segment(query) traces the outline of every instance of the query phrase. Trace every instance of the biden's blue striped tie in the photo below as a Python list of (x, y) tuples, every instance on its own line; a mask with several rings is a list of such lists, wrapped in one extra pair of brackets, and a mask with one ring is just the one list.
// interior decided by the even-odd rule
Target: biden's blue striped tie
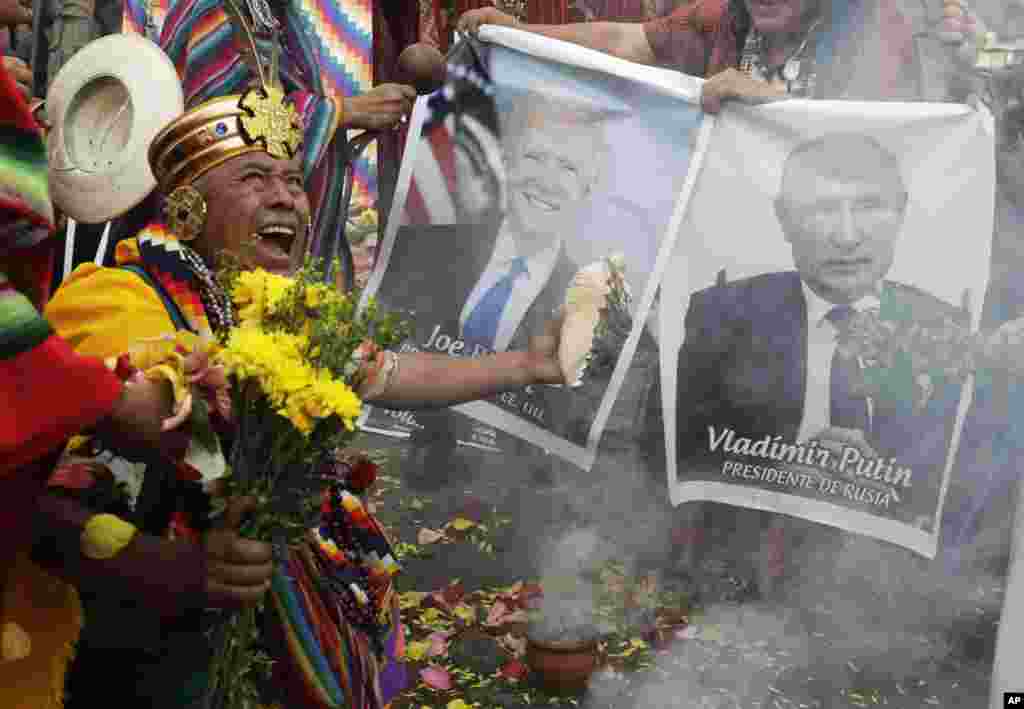
[(487, 290), (476, 305), (463, 325), (463, 338), (468, 344), (493, 350), (495, 340), (502, 315), (511, 297), (517, 279), (528, 272), (525, 259), (521, 256), (511, 260), (508, 273)]

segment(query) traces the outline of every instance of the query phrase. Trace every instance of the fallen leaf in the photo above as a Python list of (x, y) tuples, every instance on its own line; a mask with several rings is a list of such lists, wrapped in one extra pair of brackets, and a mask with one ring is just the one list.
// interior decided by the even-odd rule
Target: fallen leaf
[(429, 545), (440, 541), (444, 539), (445, 535), (443, 532), (424, 527), (420, 529), (417, 538), (417, 543), (420, 545)]
[(447, 654), (448, 648), (448, 640), (453, 634), (449, 632), (437, 631), (429, 635), (427, 639), (429, 646), (427, 653), (429, 657), (434, 657)]
[(605, 588), (609, 593), (616, 595), (621, 595), (625, 593), (626, 589), (626, 577), (612, 573), (608, 573), (603, 580)]
[(520, 657), (524, 655), (526, 650), (527, 641), (525, 637), (519, 637), (515, 636), (510, 633), (508, 633), (501, 637), (499, 642), (516, 657)]
[(502, 624), (502, 619), (510, 613), (509, 609), (504, 602), (499, 600), (494, 603), (489, 610), (488, 615), (484, 623), (487, 626), (498, 626)]
[(519, 594), (519, 605), (523, 608), (539, 608), (542, 599), (544, 594), (540, 584), (533, 583), (524, 585)]
[(399, 593), (399, 604), (401, 610), (406, 610), (418, 607), (427, 596), (426, 592), (409, 591), (404, 593)]
[(541, 596), (540, 586), (536, 584), (525, 584), (520, 581), (510, 587), (504, 593), (499, 594), (499, 598), (512, 608), (526, 608), (533, 598)]
[(459, 580), (456, 579), (449, 583), (441, 592), (445, 602), (450, 605), (453, 606), (461, 602), (465, 596), (465, 589)]
[(430, 665), (420, 671), (420, 676), (424, 683), (433, 689), (438, 690), (450, 690), (452, 687), (452, 682), (450, 674), (444, 668), (437, 665)]
[(529, 672), (528, 668), (524, 663), (517, 659), (512, 659), (500, 668), (498, 672), (499, 676), (518, 681), (526, 678)]
[(680, 630), (676, 630), (674, 634), (676, 638), (681, 640), (692, 639), (698, 636), (698, 632), (695, 626), (690, 625)]
[(468, 624), (475, 622), (477, 615), (474, 608), (464, 603), (460, 603), (454, 607), (453, 612), (455, 616)]
[(430, 607), (425, 609), (422, 613), (420, 613), (417, 619), (420, 624), (427, 625), (433, 624), (443, 620), (443, 617), (440, 610), (435, 607)]
[(460, 581), (457, 580), (450, 583), (447, 587), (431, 592), (429, 596), (432, 605), (443, 610), (448, 613), (452, 613), (456, 605), (460, 603), (465, 596), (465, 591)]
[(475, 526), (477, 523), (464, 517), (457, 517), (448, 523), (448, 525), (457, 531), (465, 531)]
[(451, 701), (446, 705), (446, 709), (472, 709), (473, 705), (467, 704), (463, 699), (459, 698)]
[(422, 660), (427, 657), (431, 647), (431, 643), (427, 641), (410, 641), (406, 646), (405, 657), (413, 662)]
[(521, 609), (512, 610), (503, 601), (497, 601), (491, 608), (485, 621), (485, 625), (491, 627), (496, 627), (511, 623), (523, 623), (528, 622), (529, 618), (527, 612)]

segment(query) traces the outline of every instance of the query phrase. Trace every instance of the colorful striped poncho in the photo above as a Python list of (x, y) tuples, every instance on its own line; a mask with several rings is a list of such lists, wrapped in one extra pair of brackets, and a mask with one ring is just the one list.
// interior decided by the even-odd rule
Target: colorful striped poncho
[(10, 75), (0, 70), (0, 376), (3, 405), (0, 409), (0, 478), (56, 449), (65, 438), (92, 424), (108, 412), (121, 391), (119, 381), (98, 361), (77, 359), (66, 344), (58, 339), (38, 311), (48, 294), (51, 237), (53, 230), (53, 211), (49, 200), (46, 156), (40, 132)]
[(100, 361), (78, 357), (53, 331), (37, 310), (47, 295), (53, 214), (48, 195), (45, 152), (40, 132), (10, 75), (0, 68), (0, 403), (0, 633), (16, 628), (25, 641), (14, 656), (5, 656), (0, 647), (0, 706), (12, 709), (51, 709), (62, 705), (64, 673), (81, 626), (81, 612), (75, 590), (40, 569), (29, 560), (35, 499), (42, 491), (50, 456), (71, 435), (89, 427), (108, 414), (121, 393), (121, 383)]

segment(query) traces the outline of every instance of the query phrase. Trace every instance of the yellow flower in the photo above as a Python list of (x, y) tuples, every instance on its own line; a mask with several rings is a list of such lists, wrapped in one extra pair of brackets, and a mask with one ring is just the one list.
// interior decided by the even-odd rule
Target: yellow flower
[(240, 272), (231, 295), (236, 305), (240, 322), (244, 325), (258, 325), (275, 307), (295, 283), (293, 279), (268, 272), (262, 269)]
[(303, 409), (302, 404), (294, 397), (286, 403), (284, 407), (278, 410), (278, 413), (285, 418), (301, 433), (307, 437), (312, 431), (315, 422)]
[(275, 274), (266, 273), (267, 303), (267, 307), (269, 311), (273, 311), (280, 303), (290, 288), (294, 287), (295, 283), (293, 279)]
[(336, 415), (341, 419), (348, 430), (354, 430), (355, 421), (361, 413), (361, 401), (352, 389), (342, 380), (332, 378), (323, 371), (313, 383), (315, 394), (328, 413)]
[(324, 284), (310, 284), (305, 291), (305, 307), (309, 309), (314, 309), (320, 307), (325, 301), (331, 290)]
[(245, 327), (232, 330), (227, 344), (217, 357), (217, 361), (225, 366), (227, 373), (240, 380), (255, 379), (263, 392), (276, 405), (280, 405), (289, 393), (306, 386), (312, 378), (312, 370), (303, 362), (303, 352), (307, 342), (302, 338), (284, 333), (267, 333), (255, 327)]
[(286, 350), (280, 352), (280, 356), (273, 358), (269, 363), (269, 371), (263, 383), (264, 390), (276, 404), (289, 399), (310, 386), (313, 374), (311, 368), (298, 357), (292, 356)]
[(173, 387), (175, 404), (179, 404), (189, 396), (189, 388), (185, 375), (185, 355), (181, 352), (190, 353), (197, 352), (216, 353), (216, 345), (193, 333), (180, 332), (176, 334), (142, 340), (130, 348), (128, 355), (132, 366), (140, 370), (151, 380), (167, 380)]
[(244, 271), (239, 275), (232, 292), (232, 297), (237, 309), (239, 320), (244, 324), (259, 323), (263, 315), (265, 304), (265, 279), (261, 276), (266, 273), (258, 269), (257, 271)]
[(318, 395), (315, 387), (307, 385), (301, 389), (291, 393), (288, 397), (287, 402), (280, 412), (287, 418), (306, 436), (310, 433), (316, 421), (326, 418), (331, 413)]

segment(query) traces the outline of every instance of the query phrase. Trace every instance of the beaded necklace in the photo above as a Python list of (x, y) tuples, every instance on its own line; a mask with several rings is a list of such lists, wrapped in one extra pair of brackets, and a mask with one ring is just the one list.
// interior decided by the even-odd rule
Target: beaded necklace
[(800, 44), (786, 59), (781, 65), (769, 66), (764, 60), (766, 44), (763, 35), (755, 29), (751, 29), (745, 41), (740, 61), (740, 70), (760, 81), (777, 85), (792, 96), (805, 97), (813, 95), (817, 78), (817, 69), (812, 52), (807, 52), (812, 41), (817, 39), (816, 33), (822, 22), (820, 17), (808, 27)]
[(182, 243), (181, 252), (186, 264), (195, 276), (199, 286), (199, 295), (212, 330), (218, 335), (222, 335), (237, 325), (231, 299), (209, 268), (198, 254), (191, 248)]

